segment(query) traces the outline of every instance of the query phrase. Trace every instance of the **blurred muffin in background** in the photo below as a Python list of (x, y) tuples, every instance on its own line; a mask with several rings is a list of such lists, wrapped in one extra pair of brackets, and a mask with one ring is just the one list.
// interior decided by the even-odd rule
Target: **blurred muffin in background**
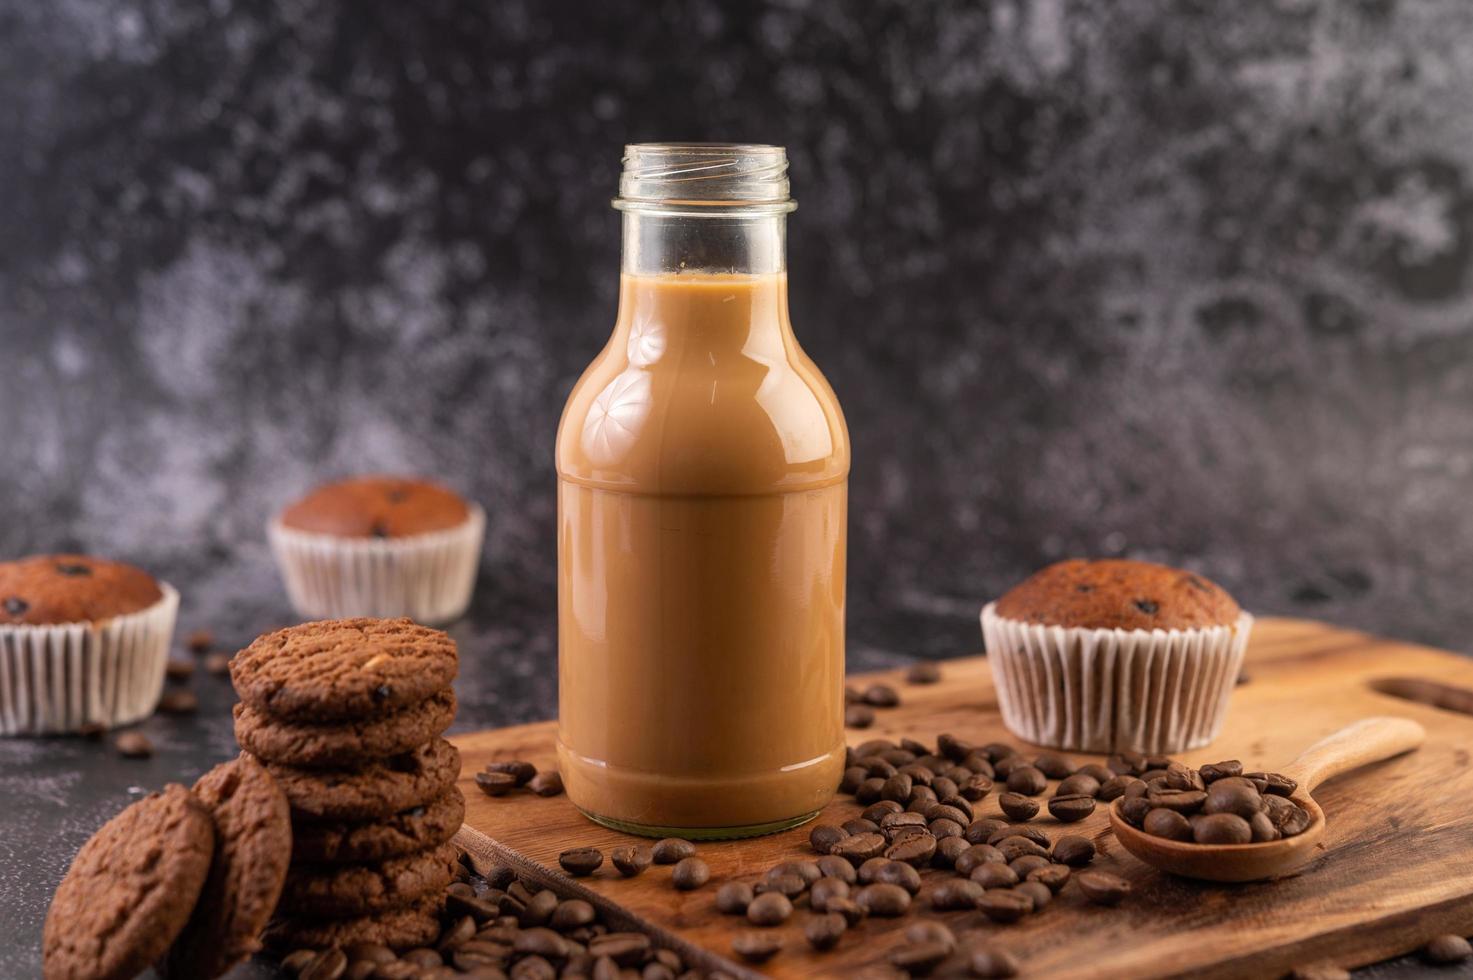
[(268, 524), (268, 536), (292, 604), (299, 614), (310, 619), (407, 616), (425, 624), (442, 624), (460, 617), (469, 605), (479, 565), (485, 525), (484, 510), (446, 488), (426, 480), (388, 476), (362, 476), (320, 486), (287, 507)]
[(1223, 589), (1198, 574), (1139, 561), (1074, 559), (1042, 569), (982, 610), (982, 629), (1005, 723), (1014, 733), (1036, 744), (1083, 751), (1171, 753), (1204, 746), (1219, 734), (1253, 621)]
[(158, 702), (179, 604), (178, 592), (135, 566), (82, 555), (38, 555), (0, 564), (0, 735), (32, 735), (77, 732), (97, 725), (111, 727), (136, 721), (150, 714)]

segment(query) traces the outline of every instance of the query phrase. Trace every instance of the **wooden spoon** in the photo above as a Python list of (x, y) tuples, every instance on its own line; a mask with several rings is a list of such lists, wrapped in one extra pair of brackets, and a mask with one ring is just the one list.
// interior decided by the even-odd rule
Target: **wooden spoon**
[(1128, 823), (1120, 814), (1120, 798), (1110, 808), (1110, 823), (1117, 839), (1133, 856), (1166, 872), (1188, 877), (1221, 882), (1253, 881), (1286, 875), (1310, 861), (1320, 849), (1326, 826), (1324, 813), (1310, 795), (1321, 783), (1338, 775), (1416, 749), (1425, 741), (1425, 728), (1412, 720), (1393, 717), (1372, 717), (1353, 723), (1312, 745), (1280, 772), (1299, 783), (1291, 799), (1309, 813), (1312, 822), (1302, 834), (1275, 841), (1244, 844), (1210, 845), (1172, 840), (1150, 835)]

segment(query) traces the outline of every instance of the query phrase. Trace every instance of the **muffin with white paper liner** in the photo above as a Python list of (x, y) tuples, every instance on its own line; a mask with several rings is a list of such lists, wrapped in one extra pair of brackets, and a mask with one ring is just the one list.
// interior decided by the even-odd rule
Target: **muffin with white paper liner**
[(448, 489), (426, 480), (386, 476), (364, 476), (320, 486), (276, 515), (268, 524), (268, 537), (291, 602), (298, 613), (309, 619), (406, 616), (429, 625), (447, 623), (462, 616), (472, 599), (485, 531), (485, 511)]
[(1038, 745), (1075, 751), (1173, 753), (1205, 746), (1219, 734), (1242, 662), (1253, 620), (1222, 588), (1197, 574), (1139, 561), (1074, 559), (1042, 569), (981, 611), (982, 631), (1004, 722), (1016, 736)]
[(19, 736), (76, 733), (99, 726), (109, 728), (137, 721), (152, 713), (160, 697), (179, 604), (179, 592), (135, 566), (80, 554), (37, 555), (0, 564), (0, 735)]

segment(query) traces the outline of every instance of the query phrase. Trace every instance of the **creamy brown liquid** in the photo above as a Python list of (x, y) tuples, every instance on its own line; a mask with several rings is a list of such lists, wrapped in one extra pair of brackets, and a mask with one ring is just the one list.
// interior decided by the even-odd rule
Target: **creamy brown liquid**
[(570, 799), (589, 814), (646, 828), (737, 828), (794, 819), (814, 812), (830, 799), (842, 772), (845, 566), (849, 442), (842, 414), (828, 383), (798, 346), (787, 318), (785, 275), (624, 276), (619, 315), (611, 341), (572, 390), (558, 434), (560, 713), (559, 763)]

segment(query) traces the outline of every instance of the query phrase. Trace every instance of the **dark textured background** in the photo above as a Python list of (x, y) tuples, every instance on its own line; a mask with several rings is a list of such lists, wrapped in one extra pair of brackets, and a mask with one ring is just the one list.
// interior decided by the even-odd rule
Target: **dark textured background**
[[(619, 225), (610, 207), (623, 142), (675, 138), (784, 143), (800, 208), (791, 222), (792, 308), (800, 338), (840, 394), (853, 433), (851, 663), (975, 650), (977, 606), (1038, 565), (1069, 554), (1130, 555), (1189, 565), (1223, 582), (1251, 609), (1307, 615), (1473, 650), (1473, 282), (1473, 8), (1462, 0), (1284, 0), (1249, 4), (1176, 2), (596, 3), (364, 0), (0, 0), (0, 514), (0, 557), (72, 547), (133, 559), (184, 588), (184, 626), (211, 625), (233, 644), (288, 616), (261, 532), (270, 511), (323, 477), (370, 469), (434, 474), (486, 504), (491, 519), (476, 616), (456, 632), (468, 654), (462, 727), (546, 716), (553, 706), (553, 436), (564, 396), (613, 325)], [(113, 788), (201, 768), (230, 751), (228, 727), (168, 734), (152, 769), (115, 773), (71, 743), (12, 743), (0, 759), (0, 783), (33, 805), (6, 826), (50, 826), (62, 839), (36, 883), (28, 836), (4, 835), (6, 890), (25, 918), (19, 963), (32, 965), (39, 907), (76, 844), (117, 804)]]

